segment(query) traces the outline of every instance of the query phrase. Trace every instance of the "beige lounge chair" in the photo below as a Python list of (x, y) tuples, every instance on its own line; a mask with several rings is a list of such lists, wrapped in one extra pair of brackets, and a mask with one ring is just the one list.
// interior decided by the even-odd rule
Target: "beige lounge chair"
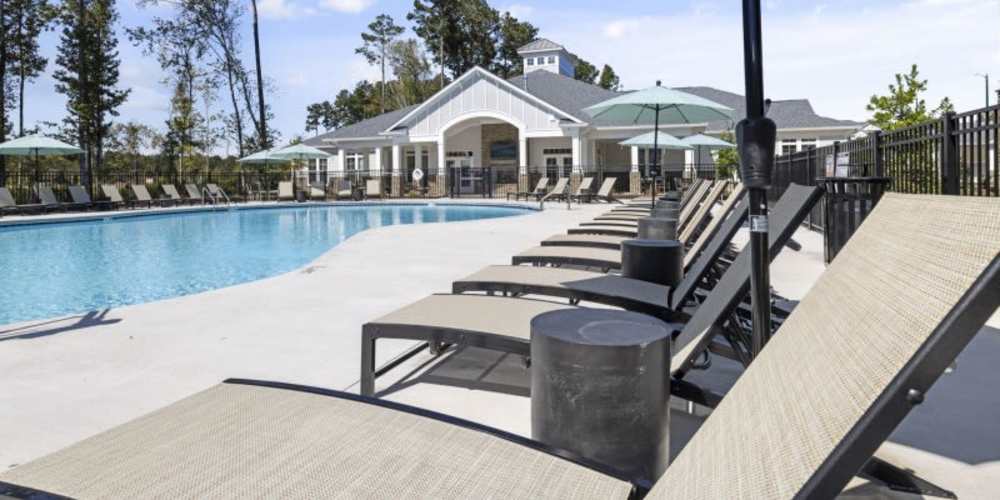
[(109, 205), (113, 208), (121, 207), (126, 205), (126, 201), (122, 197), (120, 192), (116, 186), (109, 184), (102, 184), (101, 187), (102, 193), (108, 200)]
[(603, 181), (597, 193), (592, 198), (609, 202), (617, 201), (612, 195), (612, 191), (616, 182), (617, 178), (613, 177), (606, 177)]
[(144, 204), (148, 207), (152, 207), (153, 203), (156, 203), (162, 206), (173, 203), (168, 199), (153, 199), (146, 186), (141, 184), (134, 184), (130, 186), (135, 198), (135, 203)]
[(609, 224), (595, 224), (591, 225), (581, 225), (580, 227), (568, 229), (567, 233), (571, 235), (576, 234), (591, 234), (608, 235), (623, 236), (633, 238), (637, 237), (638, 232), (636, 226), (625, 226)]
[(203, 204), (205, 200), (204, 195), (201, 189), (195, 184), (191, 183), (188, 183), (184, 185), (187, 194), (189, 199), (192, 204)]
[(41, 204), (17, 204), (15, 199), (7, 187), (0, 187), (0, 213), (31, 213), (44, 210), (44, 206)]
[(581, 202), (584, 200), (588, 200), (591, 196), (591, 192), (593, 181), (593, 177), (583, 177), (577, 188), (570, 196), (571, 199)]
[[(548, 182), (548, 177), (544, 176), (539, 179), (539, 180), (533, 190), (529, 191), (513, 193), (516, 201), (522, 197), (526, 200), (532, 197), (539, 199), (545, 195)], [(507, 199), (509, 200), (511, 193), (508, 193)]]
[(566, 195), (565, 193), (567, 188), (569, 179), (565, 177), (559, 177), (552, 190), (543, 196), (539, 201), (543, 203), (551, 199), (565, 199)]
[(528, 264), (543, 265), (569, 265), (598, 268), (604, 271), (621, 268), (621, 251), (603, 248), (571, 247), (538, 246), (519, 253), (512, 257), (512, 265)]
[(325, 187), (320, 183), (313, 182), (315, 183), (310, 183), (310, 199), (316, 200), (317, 199), (322, 200), (326, 200), (326, 191)]
[(277, 201), (285, 201), (294, 200), (295, 196), (293, 187), (293, 183), (290, 181), (280, 181), (278, 184), (278, 192)]
[(846, 487), (1000, 305), (1000, 200), (976, 197), (910, 196), (888, 193), (765, 348), (744, 373), (660, 478), (626, 478), (578, 457), (513, 434), (415, 407), (319, 388), (272, 382), (233, 379), (57, 452), (3, 472), (0, 481), (26, 496), (47, 494), (81, 498), (212, 497), (244, 498), (261, 495), (263, 488), (277, 496), (394, 498), (627, 499), (835, 498)]

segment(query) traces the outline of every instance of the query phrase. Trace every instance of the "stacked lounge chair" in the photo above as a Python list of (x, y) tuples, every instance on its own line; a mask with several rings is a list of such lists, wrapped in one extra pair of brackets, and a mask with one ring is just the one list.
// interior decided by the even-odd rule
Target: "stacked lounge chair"
[[(834, 498), (868, 464), (876, 451), (1000, 305), (1000, 199), (907, 195), (887, 194), (773, 338), (725, 396), (712, 402), (715, 409), (659, 479), (626, 477), (606, 467), (534, 441), (476, 423), (409, 406), (326, 389), (273, 382), (232, 379), (135, 420), (1, 474), (0, 491), (11, 496), (118, 497), (248, 497), (266, 491), (276, 496), (398, 498), (542, 498), (611, 499)], [(683, 358), (701, 342), (681, 342), (673, 358)], [(672, 392), (689, 388), (677, 383)]]

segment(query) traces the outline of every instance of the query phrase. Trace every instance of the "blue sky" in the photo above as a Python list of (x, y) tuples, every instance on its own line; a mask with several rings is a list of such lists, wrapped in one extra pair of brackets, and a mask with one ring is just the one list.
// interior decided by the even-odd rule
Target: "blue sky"
[[(865, 119), (868, 95), (883, 91), (894, 73), (906, 70), (915, 62), (930, 82), (928, 100), (933, 103), (948, 95), (960, 111), (983, 105), (983, 81), (974, 74), (990, 72), (992, 89), (1000, 86), (1000, 0), (811, 1), (799, 0), (764, 0), (765, 88), (772, 99), (809, 98), (819, 113), (836, 118)], [(539, 26), (541, 36), (554, 40), (596, 65), (611, 63), (627, 89), (648, 86), (658, 79), (671, 86), (706, 85), (741, 93), (743, 84), (739, 1), (731, 0), (672, 1), (656, 0), (574, 0), (492, 2), (493, 6)], [(378, 14), (387, 13), (404, 25), (411, 1), (383, 0), (260, 0), (264, 74), (278, 88), (272, 101), (283, 140), (302, 133), (306, 104), (326, 99), (361, 78), (377, 79), (379, 73), (354, 54), (364, 27)], [(129, 100), (121, 109), (119, 120), (137, 120), (162, 129), (168, 110), (170, 91), (155, 60), (144, 56), (123, 37), (120, 42), (123, 87), (133, 89)], [(43, 52), (51, 58), (48, 73), (28, 88), (26, 125), (42, 120), (59, 121), (64, 115), (64, 101), (51, 78), (58, 34), (50, 32), (42, 40)], [(167, 10), (138, 9), (132, 0), (119, 0), (122, 27), (139, 25)], [(251, 57), (250, 19), (247, 15), (246, 56)]]

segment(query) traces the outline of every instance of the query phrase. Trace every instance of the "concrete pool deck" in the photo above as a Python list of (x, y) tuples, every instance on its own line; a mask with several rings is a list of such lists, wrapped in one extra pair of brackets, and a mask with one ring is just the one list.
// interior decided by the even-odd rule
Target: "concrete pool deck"
[[(163, 406), (231, 377), (260, 378), (357, 391), (361, 324), (429, 294), (449, 291), (451, 282), (490, 264), (509, 263), (510, 256), (607, 209), (607, 205), (576, 206), (570, 211), (554, 203), (544, 211), (517, 217), (451, 223), (385, 227), (361, 232), (296, 272), (229, 288), (76, 317), (0, 327), (0, 371), (5, 378), (0, 397), (0, 470), (22, 463)], [(1000, 395), (995, 390), (995, 360), (1000, 358), (1000, 332), (988, 331), (979, 335), (960, 357), (956, 372), (944, 376), (883, 448), (883, 455), (968, 498), (996, 498), (1000, 475)], [(377, 382), (386, 398), (463, 417), (524, 435), (531, 435), (527, 372), (516, 357), (478, 349), (460, 349), (434, 360), (422, 353)], [(794, 237), (804, 246), (801, 252), (784, 250), (771, 269), (775, 289), (789, 298), (801, 298), (822, 271), (822, 235), (802, 229)], [(675, 449), (701, 423), (701, 416), (677, 411), (673, 420)], [(718, 361), (705, 383), (728, 386), (740, 370)], [(875, 498), (904, 497), (857, 483), (845, 496)], [(410, 346), (411, 342), (380, 343), (380, 362)], [(990, 324), (1000, 327), (1000, 318), (996, 314)]]

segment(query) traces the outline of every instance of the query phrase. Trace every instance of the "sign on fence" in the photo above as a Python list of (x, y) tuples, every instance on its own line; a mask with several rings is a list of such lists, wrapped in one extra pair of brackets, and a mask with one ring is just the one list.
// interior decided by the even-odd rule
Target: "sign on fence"
[(827, 154), (825, 158), (825, 173), (827, 177), (848, 177), (849, 173), (850, 153), (846, 152), (841, 152), (836, 155), (836, 162), (834, 162), (834, 154)]

